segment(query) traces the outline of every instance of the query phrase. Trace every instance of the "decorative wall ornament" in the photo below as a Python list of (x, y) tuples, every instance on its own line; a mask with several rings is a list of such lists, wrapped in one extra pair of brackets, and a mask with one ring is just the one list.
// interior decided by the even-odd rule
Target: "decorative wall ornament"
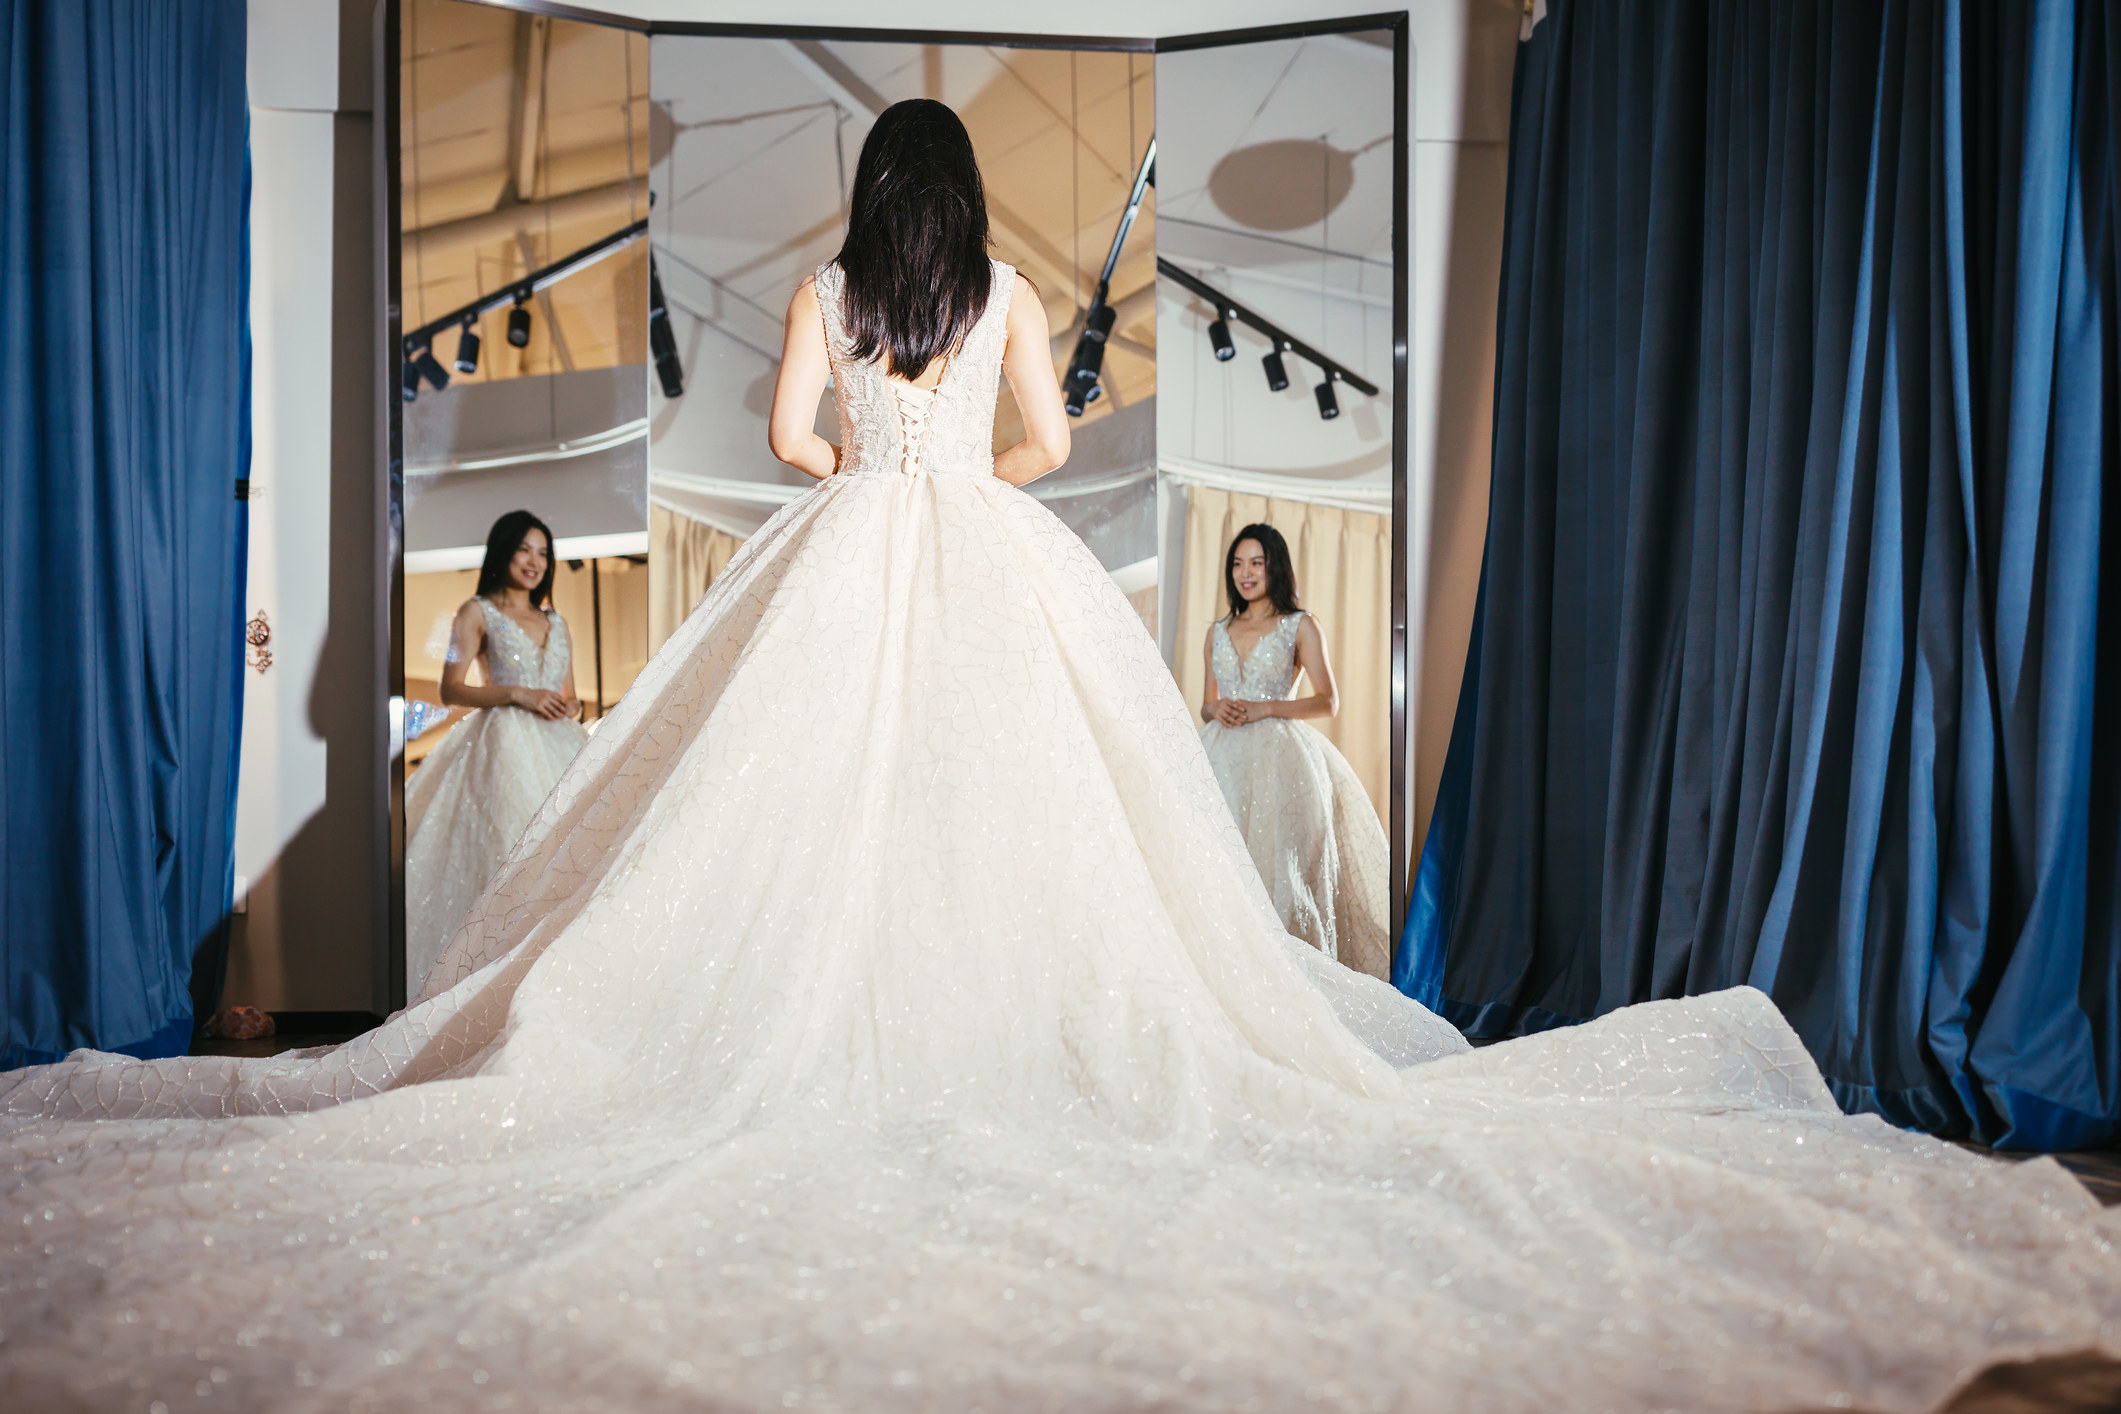
[(273, 660), (269, 647), (271, 639), (271, 630), (266, 612), (260, 608), (248, 622), (246, 637), (248, 647), (247, 662), (261, 676), (271, 665)]

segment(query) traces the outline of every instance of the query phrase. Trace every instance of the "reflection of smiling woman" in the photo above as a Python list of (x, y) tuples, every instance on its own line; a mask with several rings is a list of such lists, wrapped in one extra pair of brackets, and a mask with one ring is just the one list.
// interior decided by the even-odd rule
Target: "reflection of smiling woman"
[[(549, 604), (553, 575), (550, 530), (529, 511), (504, 514), (491, 529), (475, 595), (457, 611), (440, 693), (445, 704), (480, 708), (454, 727), (406, 786), (406, 899), (408, 976), (416, 986), (586, 739), (574, 690), (569, 634), (564, 620)], [(483, 683), (466, 681), (473, 660), (481, 665)]]
[[(1209, 627), (1201, 741), (1286, 929), (1351, 967), (1383, 978), (1389, 972), (1388, 889), (1389, 847), (1377, 815), (1352, 768), (1332, 743), (1299, 719), (1335, 716), (1339, 703), (1322, 633), (1313, 617), (1299, 608), (1287, 542), (1271, 525), (1255, 524), (1240, 530), (1226, 557), (1226, 586), (1232, 613)], [(1299, 675), (1309, 682), (1310, 696), (1294, 696)]]

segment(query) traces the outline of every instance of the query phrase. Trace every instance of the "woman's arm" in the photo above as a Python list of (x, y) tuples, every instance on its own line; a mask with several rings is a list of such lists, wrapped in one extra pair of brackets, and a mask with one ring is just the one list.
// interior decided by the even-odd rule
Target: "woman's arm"
[(1215, 625), (1211, 623), (1204, 642), (1205, 687), (1201, 715), (1204, 721), (1218, 721), (1227, 726), (1238, 726), (1251, 719), (1245, 715), (1245, 708), (1250, 705), (1238, 699), (1225, 699), (1220, 695), (1219, 683), (1214, 670), (1214, 641)]
[[(576, 691), (575, 664), (570, 635), (570, 651), (560, 694), (564, 709), (563, 716), (574, 719), (583, 719), (586, 715), (585, 708)], [(554, 631), (567, 632), (564, 619), (556, 615), (559, 624)]]
[(805, 279), (794, 294), (787, 312), (784, 345), (769, 421), (769, 446), (773, 456), (820, 481), (838, 470), (839, 448), (814, 431), (819, 402), (831, 372), (814, 277)]
[(453, 625), (450, 653), (441, 677), (440, 694), (444, 705), (488, 708), (518, 706), (550, 720), (569, 715), (561, 694), (533, 688), (467, 684), (465, 677), (471, 662), (479, 655), (485, 636), (483, 613), (476, 598), (461, 606)]
[(1291, 719), (1336, 716), (1338, 709), (1338, 695), (1322, 634), (1312, 616), (1307, 613), (1299, 626), (1296, 655), (1298, 664), (1313, 689), (1312, 695), (1300, 698), (1246, 704), (1251, 710), (1251, 720), (1269, 716)]
[(1025, 430), (1024, 439), (994, 457), (994, 474), (1018, 487), (1061, 466), (1070, 453), (1071, 437), (1053, 363), (1048, 322), (1035, 288), (1019, 273), (1008, 313), (1003, 369), (1016, 400)]

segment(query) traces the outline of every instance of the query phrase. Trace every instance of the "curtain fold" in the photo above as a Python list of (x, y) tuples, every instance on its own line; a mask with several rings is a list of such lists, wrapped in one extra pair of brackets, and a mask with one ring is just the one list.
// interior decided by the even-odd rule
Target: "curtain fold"
[(1207, 685), (1204, 647), (1209, 626), (1229, 611), (1223, 568), (1231, 538), (1246, 524), (1272, 524), (1288, 541), (1301, 605), (1317, 616), (1341, 699), (1339, 715), (1309, 721), (1340, 749), (1361, 781), (1382, 823), (1389, 821), (1390, 755), (1390, 600), (1391, 532), (1389, 516), (1193, 485), (1188, 487), (1174, 668), (1183, 695), (1196, 712)]
[(651, 658), (680, 626), (744, 542), (727, 531), (655, 504), (650, 507), (649, 600), (648, 654)]
[(1468, 671), (1394, 980), (1478, 1036), (1575, 1022), (1635, 1001), (1752, 983), (1778, 1000), (1848, 1108), (2009, 1146), (2068, 1148), (2121, 1134), (2116, 983), (2121, 934), (2112, 886), (2121, 827), (2121, 700), (2100, 558), (2121, 405), (2116, 395), (2115, 22), (2101, 3), (1742, 3), (1701, 7), (1557, 2), (1520, 50), (1515, 84), (1488, 546)]
[(0, 585), (0, 795), (5, 823), (0, 845), (0, 1068), (51, 1059), (81, 1045), (153, 1056), (185, 1052), (197, 1017), (216, 1004), (225, 957), (242, 659), (243, 506), (235, 497), (249, 460), (245, 6), (235, 0), (0, 0)]

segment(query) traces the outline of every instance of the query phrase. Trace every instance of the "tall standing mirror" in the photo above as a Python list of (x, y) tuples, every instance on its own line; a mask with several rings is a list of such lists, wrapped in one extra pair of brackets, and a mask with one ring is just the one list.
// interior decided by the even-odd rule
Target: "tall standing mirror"
[[(767, 425), (791, 292), (840, 247), (854, 162), (877, 115), (905, 97), (940, 98), (964, 118), (985, 172), (994, 252), (1029, 277), (1044, 305), (1074, 438), (1067, 465), (1027, 487), (1088, 544), (1162, 651), (1286, 926), (1354, 968), (1385, 976), (1406, 878), (1404, 756), (1406, 63), (1404, 28), (1335, 30), (1332, 24), (1184, 38), (1144, 48), (1030, 47), (963, 34), (935, 43), (655, 31), (446, 0), (401, 0), (397, 167), (403, 605), (394, 648), (403, 676), (403, 985), (409, 997), (483, 883), (500, 834), (520, 829), (555, 773), (753, 534), (809, 484), (768, 452)], [(532, 725), (509, 767), (472, 741), (481, 718)], [(1023, 434), (1005, 385), (995, 445)], [(818, 431), (839, 434), (829, 395)]]
[[(1395, 687), (1404, 622), (1403, 541), (1395, 535), (1395, 491), (1404, 485), (1403, 390), (1394, 350), (1404, 345), (1398, 216), (1404, 183), (1402, 68), (1394, 29), (1189, 41), (1158, 55), (1157, 261), (1160, 644), (1189, 704), (1204, 712), (1209, 755), (1288, 929), (1368, 974), (1386, 977), (1400, 914), (1402, 774), (1393, 769), (1404, 722)], [(1218, 698), (1275, 706), (1220, 708)]]
[(649, 656), (648, 379), (649, 43), (637, 32), (451, 0), (404, 0), (400, 16), (399, 259), (403, 356), (402, 611), (397, 633), (403, 675), (404, 987), (414, 996), (431, 963), (596, 720), (622, 696)]
[[(1152, 63), (1144, 53), (1007, 48), (976, 43), (927, 44), (662, 36), (652, 40), (652, 248), (659, 309), (666, 309), (683, 391), (661, 380), (650, 386), (650, 644), (659, 645), (691, 609), (743, 541), (809, 482), (769, 455), (766, 432), (789, 299), (799, 282), (838, 252), (854, 164), (873, 120), (891, 103), (920, 96), (944, 100), (962, 116), (982, 163), (995, 254), (1031, 279), (1046, 307), (1057, 367), (1064, 367), (1094, 311), (1105, 340), (1095, 395), (1085, 400), (1067, 466), (1027, 488), (1081, 535), (1148, 621), (1156, 615), (1154, 230), (1142, 170), (1155, 116)], [(998, 449), (1022, 438), (1022, 425), (1004, 384), (994, 433)], [(817, 430), (837, 440), (838, 420), (828, 397)], [(1113, 261), (1113, 236), (1131, 209), (1134, 220)]]

